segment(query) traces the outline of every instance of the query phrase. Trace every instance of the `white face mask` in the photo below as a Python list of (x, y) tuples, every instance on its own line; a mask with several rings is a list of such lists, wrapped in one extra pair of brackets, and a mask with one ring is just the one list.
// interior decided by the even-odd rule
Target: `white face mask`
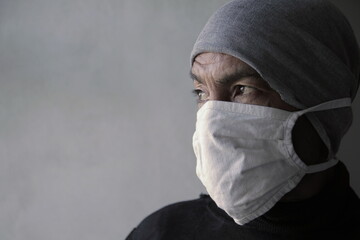
[(261, 106), (219, 101), (209, 101), (200, 108), (197, 114), (196, 130), (193, 137), (193, 146), (197, 161), (196, 172), (211, 197), (220, 208), (233, 218), (236, 223), (242, 225), (260, 216), (266, 212), (288, 192), (295, 187), (306, 173), (312, 173), (322, 171), (335, 165), (338, 161), (334, 158), (324, 163), (308, 166), (300, 160), (294, 149), (291, 134), (296, 121), (300, 116), (308, 112), (339, 108), (352, 105), (349, 97), (324, 103), (301, 111), (289, 112), (283, 110)]

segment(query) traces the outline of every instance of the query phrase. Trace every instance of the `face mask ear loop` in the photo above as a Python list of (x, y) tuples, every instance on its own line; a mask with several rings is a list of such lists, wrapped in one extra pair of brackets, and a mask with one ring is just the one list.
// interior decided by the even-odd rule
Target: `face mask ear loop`
[(339, 161), (337, 158), (332, 158), (332, 159), (326, 162), (325, 162), (318, 164), (308, 166), (307, 170), (306, 171), (307, 174), (319, 172), (323, 171), (327, 169), (336, 165)]
[[(303, 114), (311, 112), (314, 112), (327, 110), (345, 107), (350, 107), (351, 105), (351, 98), (341, 98), (343, 99), (338, 99), (323, 103), (307, 109), (303, 110)], [(328, 154), (327, 158), (328, 160), (334, 158), (329, 137), (326, 131), (321, 123), (316, 117), (315, 115), (309, 114), (306, 116), (314, 127), (317, 132), (322, 140), (325, 144), (328, 149)]]
[[(338, 108), (347, 107), (351, 106), (351, 98), (342, 98), (344, 99), (339, 99), (327, 102), (302, 110), (293, 113), (293, 114), (288, 120), (286, 125), (289, 130), (286, 134), (285, 141), (285, 145), (288, 153), (292, 160), (307, 173), (322, 171), (334, 165), (339, 161), (335, 158), (323, 163), (314, 165), (308, 166), (302, 161), (296, 153), (293, 146), (292, 141), (292, 130), (294, 126), (297, 119), (304, 114), (309, 112), (313, 112)], [(326, 132), (325, 133), (327, 136)]]
[(334, 109), (345, 107), (350, 107), (351, 105), (351, 99), (349, 98), (340, 98), (342, 99), (338, 99), (326, 102), (323, 103), (303, 110), (298, 111), (302, 114), (309, 112), (313, 112), (325, 110)]
[(326, 160), (332, 159), (333, 155), (331, 148), (331, 144), (330, 139), (327, 134), (325, 129), (321, 123), (315, 115), (310, 112), (310, 113), (305, 114), (305, 118), (306, 116), (307, 118), (313, 126), (315, 130), (318, 134), (328, 150), (328, 154)]

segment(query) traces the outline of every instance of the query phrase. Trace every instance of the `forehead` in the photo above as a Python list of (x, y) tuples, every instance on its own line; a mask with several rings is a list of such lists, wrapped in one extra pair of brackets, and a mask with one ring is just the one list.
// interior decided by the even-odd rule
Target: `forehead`
[(244, 62), (239, 59), (229, 55), (221, 53), (213, 53), (207, 52), (209, 53), (203, 53), (197, 56), (194, 61), (191, 71), (192, 73), (200, 76), (203, 75), (210, 75), (214, 78), (221, 78), (225, 76), (234, 74), (235, 73), (243, 73), (249, 75), (258, 75), (256, 71), (250, 66)]

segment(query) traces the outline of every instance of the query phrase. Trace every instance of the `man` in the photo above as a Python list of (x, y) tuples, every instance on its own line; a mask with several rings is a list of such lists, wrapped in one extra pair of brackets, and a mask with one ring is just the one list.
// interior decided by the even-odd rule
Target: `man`
[(349, 185), (349, 177), (346, 168), (336, 157), (341, 139), (352, 123), (351, 102), (355, 97), (359, 84), (360, 63), (358, 46), (351, 28), (344, 16), (326, 0), (240, 0), (230, 2), (215, 12), (209, 20), (195, 43), (191, 58), (191, 75), (194, 81), (194, 92), (197, 96), (199, 109), (197, 115), (196, 131), (193, 138), (194, 151), (197, 159), (196, 173), (209, 193), (196, 200), (174, 204), (159, 210), (145, 219), (127, 238), (136, 240), (149, 239), (315, 239), (360, 239), (360, 201)]

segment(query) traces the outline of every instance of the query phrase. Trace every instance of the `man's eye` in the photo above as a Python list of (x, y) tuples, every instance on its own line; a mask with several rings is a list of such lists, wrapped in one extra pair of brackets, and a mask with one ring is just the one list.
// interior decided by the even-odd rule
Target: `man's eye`
[(206, 99), (206, 95), (205, 92), (201, 91), (203, 90), (198, 89), (194, 89), (193, 92), (193, 93), (199, 102), (200, 101), (204, 101)]
[(235, 85), (235, 95), (244, 95), (249, 94), (257, 90), (253, 87), (241, 85), (237, 85), (236, 87)]

